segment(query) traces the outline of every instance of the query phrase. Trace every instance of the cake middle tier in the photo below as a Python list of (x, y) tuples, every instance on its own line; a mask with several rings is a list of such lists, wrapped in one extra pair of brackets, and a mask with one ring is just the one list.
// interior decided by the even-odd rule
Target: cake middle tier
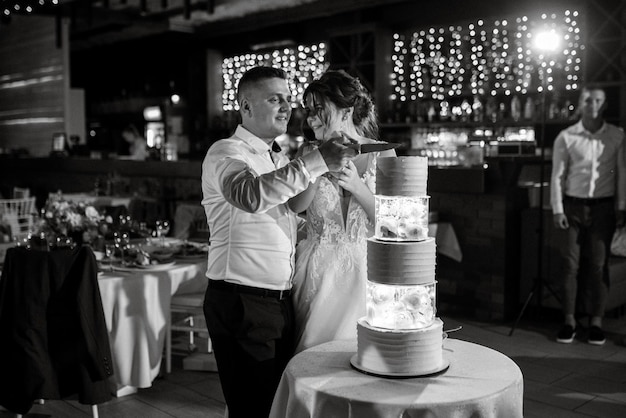
[(435, 282), (436, 256), (436, 246), (434, 238), (430, 237), (423, 241), (411, 242), (399, 242), (381, 241), (370, 237), (367, 242), (367, 256), (368, 280), (375, 283), (398, 285), (422, 285)]

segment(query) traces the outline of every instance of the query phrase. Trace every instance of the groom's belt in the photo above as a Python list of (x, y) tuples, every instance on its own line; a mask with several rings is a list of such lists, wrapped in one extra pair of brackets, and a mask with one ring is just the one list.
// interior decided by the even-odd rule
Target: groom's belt
[(596, 198), (582, 198), (565, 195), (563, 199), (565, 201), (569, 201), (574, 203), (578, 203), (587, 206), (593, 206), (597, 204), (607, 203), (615, 201), (613, 196)]
[(289, 297), (291, 293), (291, 289), (281, 290), (273, 290), (231, 283), (223, 280), (208, 280), (208, 287), (210, 288), (227, 292), (248, 294), (265, 297), (269, 297), (281, 300)]

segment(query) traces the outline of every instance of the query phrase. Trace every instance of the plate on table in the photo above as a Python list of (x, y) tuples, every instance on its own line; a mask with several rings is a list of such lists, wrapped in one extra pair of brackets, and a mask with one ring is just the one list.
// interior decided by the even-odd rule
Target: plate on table
[(155, 264), (141, 265), (137, 265), (137, 268), (141, 270), (158, 271), (162, 270), (166, 270), (174, 266), (177, 263), (174, 261), (169, 261), (171, 262), (167, 262)]
[(174, 257), (180, 260), (198, 260), (206, 257), (209, 251), (209, 245), (195, 242), (186, 241), (180, 246), (174, 255)]
[(175, 254), (174, 258), (181, 260), (198, 260), (203, 259), (207, 257), (207, 252), (202, 252), (200, 253), (191, 253), (185, 254), (179, 253)]
[(171, 261), (166, 263), (150, 264), (143, 265), (134, 263), (131, 264), (121, 265), (120, 264), (116, 265), (114, 263), (113, 269), (119, 271), (160, 271), (167, 270), (174, 266), (176, 263), (175, 261)]
[(165, 249), (157, 249), (148, 253), (151, 259), (151, 260), (155, 260), (159, 263), (165, 263), (173, 261), (173, 258), (175, 254), (175, 252), (171, 250)]
[(183, 260), (194, 260), (201, 259), (206, 257), (208, 253), (208, 245), (196, 243), (188, 242), (183, 244), (174, 255), (175, 258)]
[(177, 238), (169, 237), (158, 238), (154, 237), (148, 237), (145, 241), (144, 245), (166, 248), (174, 249), (175, 250), (183, 244), (183, 240)]
[(429, 371), (421, 373), (397, 373), (393, 372), (385, 373), (378, 371), (372, 370), (366, 367), (362, 366), (358, 360), (358, 354), (354, 354), (350, 359), (350, 363), (353, 368), (366, 374), (378, 377), (402, 379), (425, 377), (432, 377), (444, 372), (450, 367), (450, 361), (444, 352), (442, 362), (439, 367)]

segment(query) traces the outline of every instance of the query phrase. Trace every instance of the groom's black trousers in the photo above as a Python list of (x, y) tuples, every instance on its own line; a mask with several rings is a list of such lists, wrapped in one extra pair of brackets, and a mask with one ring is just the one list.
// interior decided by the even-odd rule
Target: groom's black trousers
[(275, 392), (283, 371), (293, 354), (294, 348), (294, 317), (292, 301), (290, 295), (281, 295), (276, 292), (264, 295), (249, 293), (250, 289), (257, 294), (255, 289), (209, 280), (204, 302), (204, 312), (210, 337), (212, 342), (222, 388), (229, 412), (229, 418), (249, 418), (253, 417), (266, 418), (269, 413)]

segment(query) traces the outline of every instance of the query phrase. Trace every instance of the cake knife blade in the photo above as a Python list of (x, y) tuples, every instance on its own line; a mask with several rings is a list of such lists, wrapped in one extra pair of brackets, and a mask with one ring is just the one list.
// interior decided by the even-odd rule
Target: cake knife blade
[(376, 143), (356, 144), (344, 144), (346, 147), (354, 149), (359, 153), (365, 153), (378, 152), (387, 150), (394, 149), (401, 145), (397, 143), (381, 142)]
[[(401, 144), (397, 143), (393, 143), (380, 141), (381, 142), (361, 144), (359, 143), (354, 143), (342, 144), (348, 148), (354, 149), (358, 153), (365, 153), (378, 152), (398, 148)], [(320, 146), (322, 143), (322, 141), (316, 140), (314, 141), (309, 141), (309, 143), (316, 146)]]

